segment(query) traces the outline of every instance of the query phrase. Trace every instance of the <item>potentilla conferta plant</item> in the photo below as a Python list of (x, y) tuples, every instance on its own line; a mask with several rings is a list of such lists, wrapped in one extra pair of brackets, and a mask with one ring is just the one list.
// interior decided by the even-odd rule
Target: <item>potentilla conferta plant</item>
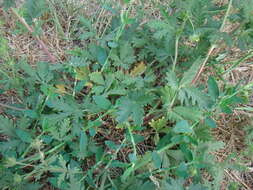
[[(253, 57), (253, 0), (229, 0), (223, 3), (209, 0), (129, 1), (131, 0), (115, 1), (111, 0), (88, 2), (64, 0), (2, 0), (0, 11), (0, 172), (0, 189), (7, 190), (39, 189), (88, 190), (220, 190), (224, 176), (224, 172), (237, 167), (236, 156), (232, 154), (222, 161), (217, 160), (215, 152), (225, 148), (225, 143), (214, 138), (212, 131), (218, 127), (217, 119), (226, 115), (232, 116), (234, 110), (248, 104), (252, 93), (253, 83), (238, 82), (232, 84), (225, 79), (225, 74), (233, 71), (242, 61)], [(30, 52), (40, 52), (46, 58), (38, 60), (36, 55), (32, 58), (26, 52), (14, 57), (18, 47), (10, 45), (15, 36), (32, 40)], [(237, 61), (231, 62), (226, 68), (221, 60), (233, 47), (244, 52), (244, 57)], [(234, 184), (227, 184), (231, 190), (241, 187)], [(248, 106), (246, 111), (253, 110)], [(49, 37), (53, 34), (53, 40)]]

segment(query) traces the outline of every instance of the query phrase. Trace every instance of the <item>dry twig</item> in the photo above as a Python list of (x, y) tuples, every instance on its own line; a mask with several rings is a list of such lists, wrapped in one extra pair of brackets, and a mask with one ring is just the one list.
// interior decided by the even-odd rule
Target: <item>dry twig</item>
[[(40, 36), (35, 35), (35, 38), (41, 47), (42, 49), (47, 55), (49, 59), (52, 63), (55, 63), (57, 60), (54, 55), (52, 55), (45, 44), (39, 37)], [(16, 10), (12, 8), (10, 9), (11, 11), (17, 18), (27, 29), (32, 35), (34, 32), (33, 28), (27, 24), (25, 20), (15, 11)]]

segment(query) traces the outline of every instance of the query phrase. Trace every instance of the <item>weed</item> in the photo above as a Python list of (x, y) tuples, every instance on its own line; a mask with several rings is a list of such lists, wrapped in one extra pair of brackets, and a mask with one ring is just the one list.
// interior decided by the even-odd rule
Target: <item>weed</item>
[[(39, 189), (49, 183), (52, 187), (60, 189), (97, 189), (101, 190), (156, 189), (196, 190), (201, 189), (220, 189), (225, 173), (234, 166), (229, 157), (218, 163), (214, 153), (225, 147), (224, 142), (215, 140), (211, 132), (218, 127), (217, 119), (225, 114), (232, 115), (236, 110), (253, 111), (250, 106), (243, 106), (250, 102), (249, 96), (252, 92), (253, 82), (232, 85), (224, 79), (224, 74), (230, 73), (243, 61), (253, 57), (250, 43), (253, 39), (252, 32), (252, 17), (253, 5), (250, 0), (230, 0), (227, 4), (221, 5), (209, 0), (172, 0), (165, 4), (159, 1), (150, 3), (151, 9), (160, 17), (146, 16), (149, 11), (143, 2), (125, 0), (121, 2), (107, 1), (99, 2), (93, 18), (81, 13), (85, 8), (80, 4), (66, 0), (62, 4), (57, 0), (28, 0), (18, 9), (13, 8), (15, 1), (4, 0), (5, 9), (18, 18), (22, 25), (41, 46), (49, 61), (37, 60), (35, 68), (25, 59), (12, 59), (8, 43), (2, 32), (0, 36), (1, 74), (0, 95), (5, 95), (15, 91), (16, 101), (12, 103), (0, 103), (0, 107), (6, 108), (0, 118), (0, 152), (1, 156), (0, 189)], [(223, 54), (214, 55), (214, 51), (224, 44), (231, 48), (239, 47), (244, 50), (250, 50), (244, 57), (231, 63), (226, 71), (219, 62)], [(43, 30), (46, 25), (52, 26), (58, 40), (72, 45), (61, 60), (52, 49), (48, 48)], [(225, 30), (226, 23), (236, 23), (237, 27), (229, 32)], [(212, 70), (213, 76), (202, 76), (205, 68)], [(251, 128), (246, 128), (250, 135), (244, 140), (248, 145), (252, 135)], [(234, 189), (240, 186), (236, 183), (230, 183), (229, 188)], [(252, 146), (245, 150), (246, 157), (252, 152)]]

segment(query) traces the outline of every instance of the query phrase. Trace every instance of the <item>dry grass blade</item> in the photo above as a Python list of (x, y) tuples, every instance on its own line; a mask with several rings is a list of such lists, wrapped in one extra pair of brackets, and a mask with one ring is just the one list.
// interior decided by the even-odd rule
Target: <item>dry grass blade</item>
[[(35, 37), (37, 41), (43, 50), (47, 55), (49, 59), (52, 63), (55, 63), (57, 60), (50, 52), (44, 42), (36, 35)], [(25, 20), (21, 17), (19, 15), (12, 7), (11, 10), (11, 11), (17, 18), (27, 29), (30, 33), (33, 33), (34, 31), (32, 27), (27, 24)]]
[(240, 177), (233, 173), (228, 171), (229, 170), (224, 169), (226, 170), (224, 170), (227, 175), (232, 179), (235, 181), (236, 181), (242, 185), (243, 185), (246, 190), (251, 190), (251, 188), (245, 183), (243, 181)]

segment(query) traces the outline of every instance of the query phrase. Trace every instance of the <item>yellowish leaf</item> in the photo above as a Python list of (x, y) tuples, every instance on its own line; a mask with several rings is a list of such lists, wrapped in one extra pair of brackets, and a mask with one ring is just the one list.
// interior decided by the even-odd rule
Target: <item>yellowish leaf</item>
[(76, 68), (76, 76), (77, 80), (88, 80), (89, 72), (89, 68), (86, 66), (82, 67)]
[(142, 60), (141, 62), (137, 63), (137, 65), (131, 70), (130, 75), (134, 77), (138, 76), (144, 73), (146, 69), (146, 66)]
[(61, 94), (65, 94), (66, 92), (65, 85), (63, 84), (57, 84), (56, 86), (55, 84), (56, 90), (56, 92)]
[(93, 84), (90, 82), (86, 82), (85, 85), (86, 87), (91, 88), (93, 87)]

